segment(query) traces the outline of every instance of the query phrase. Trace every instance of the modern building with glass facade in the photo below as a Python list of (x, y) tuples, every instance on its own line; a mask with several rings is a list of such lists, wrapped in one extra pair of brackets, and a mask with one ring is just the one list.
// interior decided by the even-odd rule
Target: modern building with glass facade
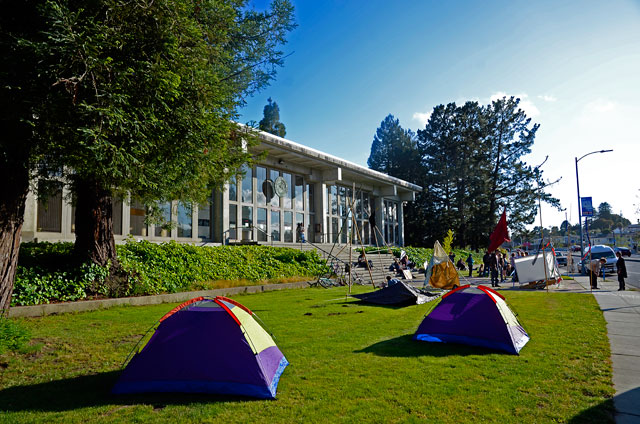
[[(187, 205), (178, 200), (160, 205), (165, 221), (174, 225), (151, 225), (146, 223), (146, 211), (143, 205), (132, 199), (114, 199), (113, 224), (116, 241), (131, 237), (159, 242), (171, 240), (203, 244), (233, 244), (237, 243), (282, 244), (299, 242), (300, 232), (297, 227), (302, 225), (307, 240), (317, 243), (347, 243), (349, 234), (359, 235), (364, 244), (403, 245), (403, 204), (413, 200), (421, 187), (268, 133), (260, 133), (261, 143), (251, 149), (255, 154), (264, 153), (264, 159), (252, 167), (245, 166), (242, 174), (226, 185), (225, 189), (212, 191), (209, 203), (202, 205)], [(66, 201), (68, 188), (61, 184), (58, 193), (39, 201), (33, 193), (28, 196), (22, 235), (23, 241), (37, 240), (42, 241), (74, 240), (74, 207)], [(372, 231), (372, 221), (379, 230)]]

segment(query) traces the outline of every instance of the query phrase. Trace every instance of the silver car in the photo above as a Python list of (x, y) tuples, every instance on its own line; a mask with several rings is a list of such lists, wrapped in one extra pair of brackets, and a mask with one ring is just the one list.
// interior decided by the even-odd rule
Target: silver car
[(556, 250), (555, 252), (556, 258), (556, 262), (558, 266), (567, 266), (567, 252), (563, 251), (560, 251)]
[[(595, 260), (602, 258), (606, 258), (606, 262), (603, 266), (605, 273), (611, 273), (615, 272), (616, 266), (617, 258), (614, 251), (611, 247), (604, 245), (596, 245), (591, 248), (590, 259), (588, 254), (584, 261)], [(581, 268), (581, 263), (579, 265)]]

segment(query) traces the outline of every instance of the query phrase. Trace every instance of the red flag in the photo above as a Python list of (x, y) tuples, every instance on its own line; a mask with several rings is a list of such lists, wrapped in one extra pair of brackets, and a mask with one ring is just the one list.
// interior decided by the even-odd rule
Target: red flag
[(507, 226), (506, 215), (506, 209), (505, 209), (499, 220), (499, 221), (490, 237), (490, 244), (488, 249), (490, 253), (491, 252), (497, 249), (503, 242), (507, 242), (511, 241), (509, 237)]

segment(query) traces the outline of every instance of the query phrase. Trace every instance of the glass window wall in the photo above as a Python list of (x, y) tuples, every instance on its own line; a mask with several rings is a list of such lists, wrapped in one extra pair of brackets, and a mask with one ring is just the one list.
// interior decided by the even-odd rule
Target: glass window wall
[(258, 206), (266, 206), (267, 199), (264, 193), (266, 191), (264, 187), (265, 186), (265, 182), (267, 178), (267, 171), (265, 167), (256, 166), (256, 202)]
[(235, 204), (230, 204), (229, 207), (229, 239), (232, 240), (236, 240), (237, 238), (237, 205)]
[(284, 211), (283, 217), (284, 235), (284, 242), (293, 242), (293, 212), (289, 211)]
[(276, 211), (272, 210), (271, 213), (271, 220), (270, 227), (271, 237), (273, 241), (280, 241), (280, 211)]
[(211, 225), (212, 217), (211, 213), (212, 211), (211, 204), (212, 200), (210, 199), (207, 203), (199, 205), (198, 210), (198, 237), (202, 239), (212, 239), (211, 229)]
[(155, 225), (155, 233), (154, 231), (156, 237), (171, 237), (171, 202), (163, 202), (158, 204), (158, 208), (160, 212), (161, 216), (161, 221)]
[(192, 236), (192, 231), (193, 221), (192, 212), (193, 210), (190, 204), (187, 204), (182, 202), (178, 202), (177, 218), (178, 218), (177, 226), (178, 232), (178, 237), (191, 238)]
[(257, 208), (257, 241), (267, 241), (267, 208)]
[(300, 176), (295, 176), (295, 190), (294, 194), (295, 210), (304, 210), (304, 189), (303, 178)]
[[(301, 237), (297, 229), (300, 224), (304, 230), (304, 214), (299, 212), (295, 214), (296, 218), (295, 227), (296, 229), (295, 234), (296, 242), (302, 242)], [(310, 231), (306, 231), (307, 234), (310, 234)]]
[(253, 174), (252, 169), (245, 165), (242, 168), (243, 173), (242, 180), (242, 202), (247, 203), (253, 203)]
[(137, 200), (132, 200), (130, 207), (130, 221), (129, 234), (143, 236), (147, 236), (146, 214), (146, 210), (143, 204)]
[(283, 198), (283, 203), (282, 207), (286, 209), (291, 209), (292, 207), (292, 196), (291, 194), (293, 190), (292, 183), (292, 175), (288, 173), (283, 173), (283, 177), (286, 183), (287, 187), (286, 193), (284, 197)]
[[(274, 192), (272, 198), (270, 202), (270, 206), (275, 207), (280, 207), (280, 197)], [(280, 176), (280, 172), (272, 169), (269, 173), (271, 182), (271, 184), (274, 184), (276, 179)]]
[(229, 200), (232, 201), (237, 201), (237, 180), (235, 176), (230, 179), (228, 186), (229, 188)]
[(252, 234), (253, 230), (253, 208), (250, 206), (242, 206), (242, 240), (253, 240)]

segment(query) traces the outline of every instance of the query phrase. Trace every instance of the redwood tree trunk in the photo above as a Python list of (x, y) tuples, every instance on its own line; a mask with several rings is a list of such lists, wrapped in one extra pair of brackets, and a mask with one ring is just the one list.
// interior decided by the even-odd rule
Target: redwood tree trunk
[(28, 169), (21, 167), (13, 167), (4, 162), (0, 168), (0, 288), (0, 315), (8, 314), (13, 290), (18, 259), (22, 226), (24, 221), (25, 204), (29, 186), (29, 178)]
[(76, 180), (73, 185), (76, 196), (75, 231), (76, 237), (74, 249), (75, 257), (81, 262), (92, 262), (101, 266), (110, 265), (110, 272), (104, 283), (104, 288), (94, 288), (96, 294), (105, 294), (109, 296), (116, 297), (127, 295), (130, 287), (127, 274), (122, 268), (117, 258), (112, 221), (112, 202), (111, 191), (95, 181), (84, 181)]
[(97, 181), (75, 181), (74, 186), (76, 197), (75, 228), (76, 239), (74, 248), (76, 256), (83, 262), (90, 261), (104, 267), (110, 262), (112, 267), (119, 268), (119, 264), (116, 253), (112, 222), (112, 204), (111, 191), (102, 187)]

